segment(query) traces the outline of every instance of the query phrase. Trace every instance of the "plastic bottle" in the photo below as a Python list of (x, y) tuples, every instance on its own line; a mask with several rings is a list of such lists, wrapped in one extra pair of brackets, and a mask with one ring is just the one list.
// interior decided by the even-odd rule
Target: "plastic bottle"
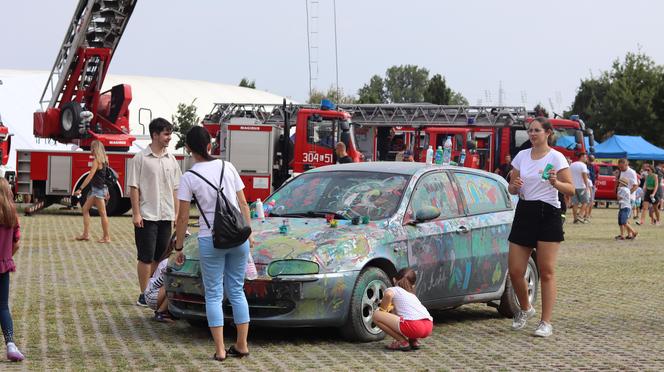
[(438, 146), (438, 147), (435, 154), (435, 164), (437, 164), (439, 165), (443, 163), (443, 150), (441, 146)]
[(260, 198), (258, 198), (255, 204), (255, 208), (257, 216), (257, 217), (260, 221), (264, 221), (265, 220), (265, 216), (263, 206), (263, 204)]
[(445, 165), (450, 165), (452, 146), (452, 141), (450, 136), (448, 136), (444, 144), (444, 150), (442, 158), (442, 164)]
[(459, 163), (458, 165), (462, 167), (464, 166), (466, 157), (466, 150), (464, 149), (462, 149), (461, 154), (459, 159)]
[(427, 150), (426, 153), (426, 164), (430, 165), (433, 164), (434, 152), (434, 151), (431, 145), (429, 145)]

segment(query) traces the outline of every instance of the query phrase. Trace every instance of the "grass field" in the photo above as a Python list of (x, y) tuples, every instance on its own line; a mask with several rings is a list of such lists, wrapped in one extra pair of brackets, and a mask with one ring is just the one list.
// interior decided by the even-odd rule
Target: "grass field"
[[(424, 348), (417, 352), (392, 354), (383, 350), (383, 342), (364, 344), (347, 343), (331, 329), (252, 329), (250, 335), (251, 357), (240, 360), (228, 359), (222, 366), (235, 370), (428, 370), (486, 369), (490, 370), (577, 369), (664, 370), (664, 316), (662, 294), (664, 259), (664, 227), (642, 226), (637, 241), (613, 241), (617, 231), (617, 209), (594, 210), (592, 223), (583, 225), (566, 224), (566, 240), (561, 251), (558, 268), (559, 298), (555, 311), (554, 336), (546, 340), (532, 338), (527, 332), (513, 332), (508, 329), (510, 321), (498, 316), (494, 309), (480, 304), (464, 306), (455, 310), (435, 313), (436, 326), (432, 337), (424, 341)], [(206, 329), (195, 328), (182, 321), (170, 325), (153, 322), (151, 311), (134, 305), (138, 292), (136, 281), (133, 230), (130, 216), (111, 217), (112, 243), (77, 242), (72, 239), (80, 231), (82, 219), (76, 211), (49, 210), (40, 215), (22, 218), (23, 245), (16, 258), (18, 269), (12, 277), (11, 300), (17, 342), (28, 358), (23, 364), (0, 363), (0, 370), (153, 370), (176, 371), (219, 370), (220, 364), (211, 360), (213, 343)], [(99, 219), (93, 218), (92, 238), (100, 236)], [(233, 343), (233, 329), (227, 326), (227, 346)]]

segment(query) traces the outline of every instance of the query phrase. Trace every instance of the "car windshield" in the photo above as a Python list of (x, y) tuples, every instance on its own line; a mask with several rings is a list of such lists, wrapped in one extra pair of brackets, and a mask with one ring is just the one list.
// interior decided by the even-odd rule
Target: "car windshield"
[(323, 217), (327, 214), (335, 214), (337, 219), (349, 219), (368, 216), (370, 220), (378, 220), (388, 218), (396, 212), (410, 176), (397, 174), (355, 171), (329, 171), (325, 172), (316, 172), (300, 175), (273, 194), (265, 203), (270, 216), (309, 217)]

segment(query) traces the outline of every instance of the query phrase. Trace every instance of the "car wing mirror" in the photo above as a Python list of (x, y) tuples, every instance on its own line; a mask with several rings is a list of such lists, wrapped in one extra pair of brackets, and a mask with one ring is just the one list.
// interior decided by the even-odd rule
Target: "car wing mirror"
[(439, 217), (442, 211), (438, 208), (433, 206), (425, 206), (415, 210), (414, 215), (414, 219), (411, 223), (413, 225), (433, 220)]

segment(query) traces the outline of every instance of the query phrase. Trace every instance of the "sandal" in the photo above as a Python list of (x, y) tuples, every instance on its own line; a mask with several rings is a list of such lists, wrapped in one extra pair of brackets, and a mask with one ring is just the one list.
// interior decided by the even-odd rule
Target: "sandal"
[(249, 356), (249, 352), (244, 353), (237, 350), (233, 344), (227, 351), (227, 355), (229, 355), (233, 357), (242, 358), (248, 356)]
[(166, 312), (159, 312), (155, 311), (154, 320), (160, 322), (166, 323), (170, 323), (174, 321), (174, 320), (170, 318)]
[(216, 353), (216, 351), (213, 356), (213, 360), (217, 361), (222, 362), (227, 358), (225, 357), (219, 357)]
[(409, 342), (408, 341), (400, 342), (396, 340), (391, 343), (387, 345), (386, 344), (386, 349), (394, 351), (409, 351), (411, 350), (411, 346)]
[(411, 348), (413, 350), (419, 350), (421, 347), (421, 345), (418, 339), (412, 339), (412, 338), (408, 340)]
[(89, 236), (85, 236), (81, 235), (82, 236), (76, 236), (75, 239), (77, 241), (88, 241), (90, 240)]
[(626, 238), (621, 235), (617, 235), (619, 236), (615, 236), (614, 239), (617, 240), (626, 240), (624, 239)]

